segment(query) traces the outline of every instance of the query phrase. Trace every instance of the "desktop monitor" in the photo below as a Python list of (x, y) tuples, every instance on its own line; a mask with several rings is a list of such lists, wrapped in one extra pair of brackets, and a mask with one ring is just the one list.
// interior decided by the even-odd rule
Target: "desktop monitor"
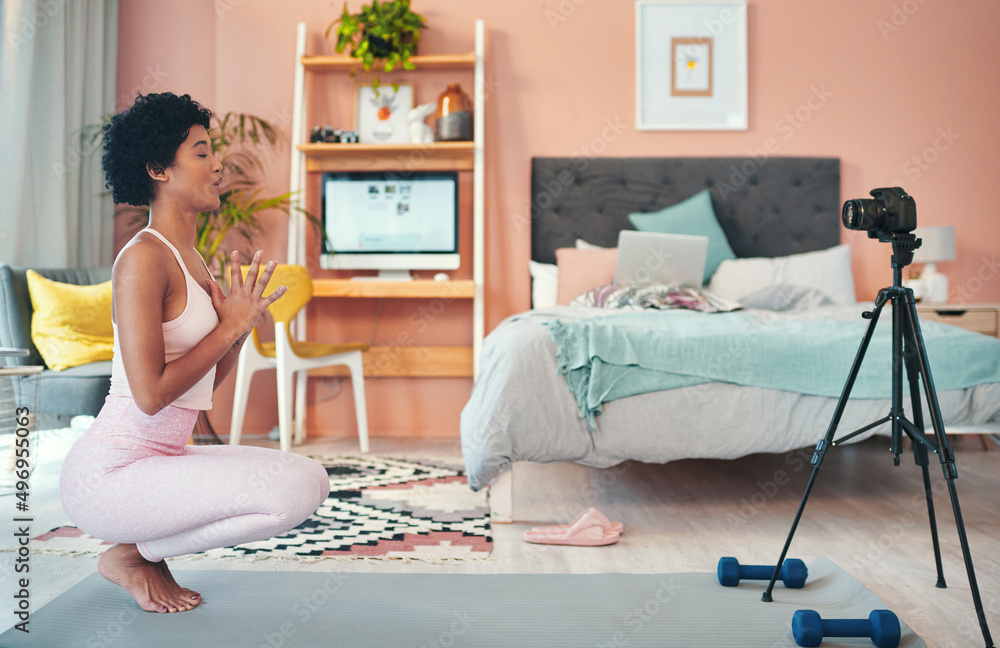
[(324, 244), (321, 266), (327, 269), (379, 269), (378, 279), (410, 279), (409, 270), (456, 270), (460, 264), (458, 248), (458, 172), (417, 171), (413, 172), (386, 172), (327, 172), (322, 175), (322, 223), (327, 239)]

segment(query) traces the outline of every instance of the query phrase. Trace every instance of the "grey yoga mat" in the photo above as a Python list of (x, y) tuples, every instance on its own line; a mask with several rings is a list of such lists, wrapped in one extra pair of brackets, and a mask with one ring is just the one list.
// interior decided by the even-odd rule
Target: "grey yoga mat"
[[(822, 557), (809, 565), (809, 578), (804, 589), (793, 590), (775, 586), (773, 603), (760, 602), (765, 582), (743, 582), (736, 588), (720, 587), (715, 573), (647, 574), (476, 574), (219, 571), (177, 571), (177, 581), (202, 593), (204, 603), (195, 610), (172, 615), (142, 612), (127, 593), (94, 573), (31, 615), (28, 635), (12, 628), (0, 636), (0, 646), (37, 648), (79, 646), (89, 648), (202, 648), (217, 646), (252, 648), (333, 647), (412, 648), (549, 646), (573, 648), (664, 647), (764, 647), (796, 646), (789, 626), (795, 609), (816, 609), (824, 618), (866, 618), (871, 610), (886, 606), (854, 578)], [(903, 623), (902, 648), (925, 647), (924, 643)], [(872, 646), (870, 639), (829, 639), (822, 646)]]

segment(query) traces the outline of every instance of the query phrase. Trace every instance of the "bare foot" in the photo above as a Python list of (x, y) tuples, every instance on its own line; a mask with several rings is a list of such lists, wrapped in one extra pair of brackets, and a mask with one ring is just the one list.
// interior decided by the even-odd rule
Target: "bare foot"
[(168, 567), (166, 560), (161, 560), (160, 562), (155, 564), (159, 566), (161, 571), (168, 583), (180, 589), (186, 599), (196, 600), (195, 606), (200, 600), (200, 594), (193, 590), (179, 586), (173, 576)]
[(99, 559), (98, 570), (109, 581), (126, 588), (143, 610), (163, 613), (185, 611), (192, 609), (201, 602), (201, 597), (197, 592), (181, 587), (175, 582), (164, 561), (155, 564), (144, 559), (134, 544), (118, 544), (107, 550)]

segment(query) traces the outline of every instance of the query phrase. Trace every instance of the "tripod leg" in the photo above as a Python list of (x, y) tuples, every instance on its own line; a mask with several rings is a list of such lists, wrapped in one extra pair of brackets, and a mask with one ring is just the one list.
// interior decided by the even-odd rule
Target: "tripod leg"
[(909, 364), (908, 354), (910, 350), (903, 345), (904, 340), (905, 320), (903, 308), (898, 304), (898, 296), (894, 291), (892, 301), (892, 363), (891, 380), (892, 384), (891, 425), (891, 432), (890, 451), (893, 455), (893, 462), (896, 467), (900, 462), (899, 456), (902, 451), (902, 437), (904, 430), (903, 422), (904, 416), (902, 401), (902, 382), (903, 366)]
[(968, 576), (976, 613), (987, 648), (995, 648), (988, 625), (975, 573), (968, 541), (959, 503), (954, 477), (947, 480), (951, 502), (953, 508), (961, 546)]
[(921, 371), (929, 411), (938, 447), (938, 452), (945, 478), (947, 482), (961, 547), (977, 616), (987, 648), (995, 648), (989, 629), (976, 577), (955, 483), (957, 476), (954, 453), (950, 446), (944, 430), (943, 421), (932, 378), (915, 306), (912, 297), (912, 292), (907, 291), (906, 299), (907, 311), (913, 337), (917, 360)]
[[(941, 588), (947, 587), (943, 573), (943, 567), (929, 470), (928, 447), (923, 440), (910, 435), (915, 463), (921, 468), (937, 575), (936, 587)], [(920, 369), (917, 359), (916, 339), (912, 323), (907, 315), (902, 323), (904, 342), (904, 359), (910, 394), (910, 399), (913, 412), (913, 424), (919, 431), (924, 429), (921, 401), (921, 395), (918, 381)]]
[(848, 400), (876, 326), (881, 311), (888, 299), (886, 291), (879, 292), (873, 311), (864, 315), (870, 320), (863, 337), (826, 434), (818, 443), (811, 462), (814, 466), (798, 509), (769, 583), (762, 596), (762, 602), (773, 602), (772, 592), (787, 554), (794, 535), (827, 452), (832, 445), (835, 433), (847, 404)]
[(937, 575), (936, 587), (946, 589), (947, 585), (943, 573), (943, 567), (939, 542), (929, 469), (929, 465), (927, 449), (923, 445), (914, 444), (915, 463), (921, 467), (926, 500)]

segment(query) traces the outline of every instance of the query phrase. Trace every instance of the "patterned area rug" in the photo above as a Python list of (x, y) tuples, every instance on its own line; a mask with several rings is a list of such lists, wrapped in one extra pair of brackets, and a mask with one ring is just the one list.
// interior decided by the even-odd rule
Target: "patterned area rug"
[[(313, 457), (325, 465), (331, 481), (331, 495), (308, 520), (287, 533), (267, 540), (206, 551), (193, 557), (251, 560), (269, 558), (291, 559), (308, 562), (326, 559), (401, 559), (442, 562), (488, 559), (492, 548), (488, 507), (485, 493), (471, 491), (462, 470), (387, 458), (365, 457)], [(110, 545), (88, 535), (73, 525), (65, 525), (33, 538), (30, 547), (33, 554), (102, 554)]]

